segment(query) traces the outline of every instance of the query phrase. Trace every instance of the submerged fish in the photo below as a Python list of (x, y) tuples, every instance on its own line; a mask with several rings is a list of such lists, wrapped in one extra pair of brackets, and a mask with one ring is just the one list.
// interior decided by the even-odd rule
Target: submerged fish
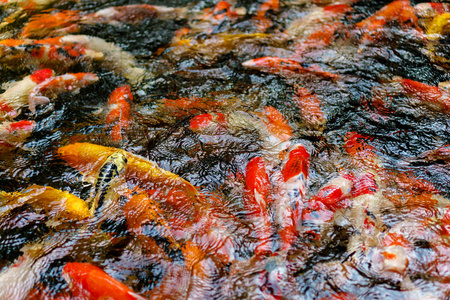
[(258, 58), (249, 60), (242, 63), (243, 66), (248, 68), (258, 70), (264, 72), (281, 75), (286, 77), (305, 76), (315, 76), (320, 78), (329, 79), (334, 79), (338, 78), (338, 75), (321, 70), (314, 69), (310, 67), (303, 67), (301, 63), (291, 59), (276, 57), (262, 57)]
[(49, 78), (35, 86), (32, 90), (29, 95), (29, 108), (33, 115), (36, 111), (36, 105), (45, 104), (49, 103), (51, 98), (52, 99), (56, 98), (60, 93), (72, 91), (70, 92), (78, 93), (81, 88), (94, 83), (98, 81), (99, 79), (97, 75), (93, 73), (70, 73), (59, 76)]
[(145, 298), (135, 293), (126, 285), (109, 275), (99, 268), (91, 264), (87, 263), (69, 262), (64, 266), (62, 275), (69, 284), (73, 296), (77, 298), (90, 299), (131, 299), (145, 299)]
[(22, 107), (29, 103), (29, 95), (36, 86), (49, 78), (54, 77), (54, 72), (50, 69), (39, 69), (31, 75), (27, 76), (20, 81), (11, 83), (8, 83), (6, 91), (0, 95), (0, 121), (8, 116), (12, 118), (16, 116)]
[(122, 141), (123, 137), (122, 135), (122, 131), (128, 129), (130, 122), (130, 103), (133, 99), (130, 86), (126, 85), (121, 87), (116, 88), (110, 95), (108, 101), (108, 113), (106, 117), (106, 123), (108, 126), (112, 126), (111, 133), (111, 137), (115, 142)]
[(0, 153), (10, 151), (17, 148), (21, 146), (26, 139), (30, 136), (36, 125), (35, 121), (23, 120), (16, 122), (6, 122), (0, 123)]

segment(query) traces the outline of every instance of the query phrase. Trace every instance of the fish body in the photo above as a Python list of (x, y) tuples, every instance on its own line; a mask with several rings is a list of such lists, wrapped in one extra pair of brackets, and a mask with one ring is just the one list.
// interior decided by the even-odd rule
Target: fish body
[(261, 157), (255, 157), (250, 160), (246, 166), (245, 181), (244, 205), (248, 213), (250, 219), (254, 221), (257, 232), (259, 243), (255, 252), (256, 254), (271, 251), (271, 243), (270, 238), (272, 234), (272, 228), (268, 211), (268, 204), (272, 201), (270, 193), (271, 191), (271, 185), (266, 169), (264, 161)]
[(187, 8), (176, 7), (158, 6), (146, 4), (131, 4), (129, 5), (110, 7), (97, 11), (94, 13), (83, 16), (81, 22), (89, 24), (98, 24), (98, 23), (118, 26), (122, 24), (131, 24), (137, 26), (146, 20), (155, 18), (162, 19), (175, 19), (184, 18), (187, 12)]
[(87, 263), (70, 262), (65, 265), (63, 269), (63, 278), (69, 283), (72, 294), (75, 297), (82, 297), (82, 299), (113, 299), (117, 300), (146, 299), (135, 293), (127, 286), (109, 275), (99, 268), (91, 264)]
[(310, 156), (306, 148), (301, 144), (296, 144), (291, 147), (288, 156), (283, 165), (280, 174), (278, 174), (276, 198), (274, 202), (276, 210), (275, 217), (275, 222), (280, 227), (279, 231), (282, 241), (282, 250), (287, 250), (297, 237), (299, 229), (301, 225), (301, 217), (304, 204), (304, 199), (307, 188), (307, 183), (309, 176), (309, 172)]
[(50, 103), (50, 98), (52, 99), (56, 98), (60, 93), (65, 92), (73, 92), (77, 93), (79, 90), (81, 88), (94, 83), (98, 81), (99, 79), (97, 75), (93, 73), (70, 73), (59, 76), (49, 78), (37, 85), (32, 90), (29, 95), (29, 108), (32, 113), (36, 113), (36, 105)]
[(22, 145), (25, 140), (30, 136), (34, 129), (36, 125), (35, 121), (24, 120), (16, 122), (9, 122), (5, 121), (2, 123), (0, 123), (0, 153), (9, 151), (14, 149)]
[(330, 79), (336, 79), (338, 75), (327, 72), (320, 70), (316, 70), (312, 68), (303, 67), (300, 63), (294, 60), (285, 58), (275, 57), (263, 57), (249, 60), (242, 63), (243, 66), (248, 68), (257, 70), (268, 73), (277, 74), (288, 77), (303, 75), (316, 76), (321, 78)]
[(52, 188), (47, 186), (32, 185), (18, 193), (0, 193), (0, 199), (3, 198), (1, 202), (5, 201), (4, 205), (0, 208), (0, 216), (4, 215), (14, 209), (27, 204), (32, 206), (35, 210), (43, 210), (50, 216), (56, 219), (62, 219), (76, 221), (84, 219), (91, 216), (85, 202), (78, 197), (68, 192)]
[(106, 122), (108, 126), (112, 125), (111, 136), (114, 142), (123, 140), (122, 131), (128, 129), (130, 122), (130, 103), (133, 99), (130, 86), (126, 85), (126, 86), (119, 87), (114, 90), (109, 97), (108, 104), (108, 109), (109, 111), (106, 117)]
[(420, 18), (426, 18), (424, 19), (433, 18), (441, 14), (448, 12), (450, 12), (450, 4), (446, 3), (439, 3), (428, 2), (424, 3), (420, 3), (414, 6), (414, 11), (416, 15)]
[(127, 166), (127, 159), (123, 152), (117, 151), (108, 156), (103, 164), (100, 168), (95, 184), (94, 191), (94, 196), (90, 208), (90, 212), (92, 215), (105, 204), (107, 205), (110, 203), (103, 203), (105, 199), (105, 196), (112, 187), (112, 183), (119, 180), (119, 179), (125, 171)]
[(340, 202), (345, 199), (352, 196), (352, 191), (355, 178), (352, 174), (346, 174), (332, 179), (328, 182), (322, 187), (320, 189), (314, 197), (308, 201), (310, 206), (314, 202), (320, 202), (324, 204), (328, 208), (332, 210), (340, 208), (343, 208), (343, 206)]
[(445, 113), (450, 113), (450, 93), (446, 90), (439, 87), (435, 86), (428, 85), (420, 82), (408, 79), (397, 78), (396, 80), (400, 83), (406, 93), (411, 96), (420, 104), (425, 105), (431, 109), (438, 111), (441, 111)]
[(78, 11), (70, 10), (65, 10), (63, 11), (53, 12), (46, 14), (39, 14), (32, 16), (30, 20), (22, 29), (22, 38), (39, 38), (53, 36), (57, 35), (59, 36), (75, 32), (79, 30), (79, 27), (77, 23), (80, 19), (80, 15)]
[[(143, 189), (150, 189), (156, 186), (169, 190), (177, 189), (183, 192), (189, 199), (194, 200), (198, 193), (195, 187), (191, 184), (177, 175), (158, 167), (156, 163), (150, 161), (142, 157), (126, 152), (124, 153), (127, 160), (127, 167), (125, 173), (125, 177), (128, 182), (137, 184)], [(58, 148), (58, 155), (70, 166), (76, 169), (84, 175), (88, 177), (94, 177), (98, 174), (101, 167), (105, 162), (108, 156), (118, 151), (124, 151), (116, 148), (107, 147), (89, 143), (77, 143)]]
[(313, 94), (307, 89), (302, 87), (298, 87), (294, 96), (294, 102), (299, 109), (300, 113), (301, 113), (302, 117), (308, 125), (315, 126), (321, 126), (326, 123), (326, 118), (322, 110), (321, 105), (322, 107), (322, 102), (318, 96)]
[(18, 111), (28, 103), (28, 97), (31, 92), (36, 86), (49, 78), (54, 77), (54, 72), (49, 69), (42, 69), (34, 71), (32, 75), (27, 76), (20, 81), (10, 84), (6, 91), (0, 95), (0, 121), (8, 116), (12, 118), (18, 114)]
[(422, 34), (422, 30), (418, 24), (418, 19), (414, 12), (409, 0), (396, 0), (385, 6), (368, 18), (360, 22), (355, 24), (355, 27), (363, 31), (364, 33), (362, 39), (363, 42), (373, 41), (379, 38), (380, 34), (387, 23), (395, 22), (404, 27), (413, 28)]

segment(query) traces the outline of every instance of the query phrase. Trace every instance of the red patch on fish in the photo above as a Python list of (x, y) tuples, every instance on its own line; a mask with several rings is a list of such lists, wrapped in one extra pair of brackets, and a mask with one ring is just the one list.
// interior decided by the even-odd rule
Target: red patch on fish
[(37, 84), (42, 82), (47, 79), (52, 77), (53, 75), (53, 70), (49, 69), (39, 69), (41, 70), (37, 70), (31, 75), (30, 76), (31, 80)]
[(277, 137), (282, 141), (288, 141), (292, 136), (292, 129), (287, 123), (282, 114), (278, 110), (270, 106), (265, 108), (264, 114), (267, 118), (269, 120), (265, 122), (270, 133)]
[(7, 128), (7, 129), (9, 132), (13, 132), (19, 130), (31, 131), (32, 130), (34, 126), (34, 122), (33, 121), (23, 120), (21, 121), (15, 122), (10, 124)]
[(299, 144), (298, 147), (290, 151), (289, 154), (288, 159), (284, 167), (281, 172), (282, 174), (282, 178), (284, 182), (288, 181), (291, 178), (298, 175), (303, 174), (306, 181), (309, 176), (309, 160), (310, 156), (307, 150), (304, 146)]

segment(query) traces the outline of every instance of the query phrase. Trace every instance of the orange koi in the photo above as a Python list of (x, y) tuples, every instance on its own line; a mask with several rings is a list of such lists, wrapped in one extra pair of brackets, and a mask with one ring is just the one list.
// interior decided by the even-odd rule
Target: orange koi
[(29, 95), (29, 108), (33, 115), (36, 111), (35, 106), (41, 104), (45, 104), (50, 102), (50, 98), (55, 99), (59, 93), (71, 91), (77, 93), (81, 88), (94, 83), (98, 81), (99, 79), (97, 75), (93, 73), (68, 73), (63, 75), (54, 77), (46, 80), (35, 86)]
[(420, 104), (424, 104), (431, 109), (439, 111), (442, 111), (446, 113), (450, 113), (450, 93), (446, 90), (439, 87), (429, 85), (408, 79), (397, 78), (396, 80), (400, 83), (404, 90), (407, 94), (413, 96)]
[(54, 12), (46, 14), (40, 14), (32, 16), (30, 20), (22, 29), (22, 38), (29, 38), (42, 37), (56, 34), (63, 35), (75, 32), (79, 30), (77, 22), (81, 19), (78, 11), (66, 10), (64, 11)]
[(20, 81), (15, 83), (10, 84), (10, 86), (5, 92), (0, 95), (0, 120), (8, 116), (13, 117), (17, 116), (19, 110), (28, 103), (28, 99), (29, 95), (36, 85), (41, 83), (47, 79), (53, 77), (54, 73), (51, 69), (41, 69), (36, 71), (31, 75), (27, 76)]
[(112, 139), (116, 142), (122, 140), (122, 130), (128, 129), (130, 122), (130, 103), (133, 99), (130, 86), (127, 85), (117, 88), (110, 94), (108, 102), (108, 109), (109, 111), (106, 117), (106, 122), (108, 126), (114, 124), (112, 128), (111, 135)]
[(252, 59), (244, 62), (241, 64), (245, 67), (273, 74), (278, 74), (283, 76), (290, 77), (301, 75), (310, 75), (315, 76), (326, 79), (337, 79), (338, 75), (323, 71), (314, 69), (310, 67), (308, 68), (302, 66), (299, 62), (289, 59), (277, 57), (262, 57), (260, 58)]
[(307, 88), (298, 87), (294, 96), (294, 102), (299, 109), (303, 119), (305, 120), (307, 124), (314, 126), (319, 126), (323, 125), (326, 121), (325, 116), (321, 108), (321, 101), (316, 95), (312, 95)]
[(226, 1), (219, 1), (214, 7), (214, 8), (207, 10), (207, 13), (200, 18), (204, 21), (207, 20), (221, 20), (225, 18), (226, 17), (233, 17), (232, 7), (231, 4)]
[(108, 147), (87, 143), (77, 143), (58, 148), (58, 155), (70, 166), (76, 169), (84, 175), (91, 178), (96, 176), (107, 158), (109, 156), (115, 152), (123, 151), (127, 159), (127, 167), (125, 173), (125, 178), (131, 183), (135, 183), (143, 189), (151, 189), (157, 186), (172, 190), (177, 189), (184, 192), (183, 194), (191, 200), (195, 199), (198, 193), (195, 187), (187, 181), (177, 175), (158, 167), (156, 163), (150, 161), (144, 158), (116, 148)]
[(23, 120), (16, 122), (6, 122), (0, 123), (0, 152), (10, 151), (22, 145), (23, 142), (30, 136), (36, 125), (34, 121)]
[(335, 32), (344, 25), (340, 22), (334, 22), (332, 23), (328, 23), (323, 25), (316, 31), (308, 36), (305, 41), (296, 44), (295, 49), (295, 55), (301, 56), (303, 53), (313, 49), (322, 48), (331, 45), (335, 39)]
[(164, 99), (162, 100), (164, 104), (164, 108), (170, 111), (171, 115), (178, 117), (185, 117), (191, 115), (196, 115), (206, 111), (214, 111), (218, 108), (222, 106), (222, 103), (204, 98), (180, 98), (175, 100), (169, 99)]
[(143, 235), (143, 226), (150, 224), (153, 228), (157, 228), (159, 235), (169, 240), (174, 249), (179, 248), (179, 245), (171, 232), (170, 227), (158, 203), (151, 198), (147, 193), (139, 193), (131, 196), (123, 208), (126, 219), (128, 230), (137, 235)]
[(279, 10), (279, 0), (265, 0), (261, 5), (258, 10), (256, 15), (255, 18), (257, 21), (258, 32), (265, 32), (268, 28), (272, 26), (273, 23), (271, 19), (266, 16), (266, 15), (268, 11), (278, 12)]
[(101, 269), (88, 263), (71, 262), (64, 266), (62, 275), (69, 284), (73, 297), (81, 297), (84, 299), (114, 299), (118, 300), (133, 299), (145, 299), (145, 298), (135, 293), (127, 286), (109, 275)]
[(271, 186), (268, 175), (267, 176), (264, 160), (260, 157), (255, 157), (249, 161), (246, 167), (245, 183), (244, 204), (250, 217), (255, 220), (259, 242), (258, 246), (255, 250), (255, 254), (265, 253), (271, 250), (270, 238), (272, 234), (271, 224), (267, 209), (267, 205), (272, 201), (270, 194)]
[(263, 121), (267, 126), (268, 131), (274, 136), (278, 138), (280, 141), (284, 142), (290, 140), (292, 137), (292, 129), (287, 123), (282, 114), (276, 108), (269, 106), (265, 108), (263, 115), (268, 119)]
[(349, 132), (346, 136), (344, 147), (344, 149), (352, 158), (355, 163), (359, 165), (368, 167), (376, 170), (380, 170), (381, 166), (381, 162), (375, 152), (376, 148), (371, 145), (367, 142), (373, 140), (373, 138), (366, 135), (362, 135), (355, 132)]
[(379, 32), (387, 23), (392, 22), (396, 22), (402, 26), (411, 27), (415, 28), (418, 32), (423, 32), (421, 28), (418, 25), (418, 17), (414, 14), (414, 10), (411, 5), (409, 0), (396, 0), (391, 3), (385, 6), (378, 11), (370, 17), (360, 22), (355, 24), (355, 27), (361, 29), (366, 32), (363, 38), (364, 41), (372, 41), (378, 38)]

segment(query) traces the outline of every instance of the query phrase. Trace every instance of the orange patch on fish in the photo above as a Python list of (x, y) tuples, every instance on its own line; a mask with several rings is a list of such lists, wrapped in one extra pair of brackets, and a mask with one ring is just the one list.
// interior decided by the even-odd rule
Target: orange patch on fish
[(322, 103), (320, 99), (316, 95), (312, 95), (307, 88), (298, 87), (294, 96), (294, 102), (299, 109), (303, 119), (310, 125), (315, 126), (323, 125), (327, 121), (321, 108)]
[(63, 275), (69, 283), (70, 288), (74, 297), (81, 297), (84, 299), (118, 299), (123, 300), (130, 299), (144, 299), (144, 298), (136, 294), (126, 285), (109, 275), (101, 269), (91, 264), (87, 263), (70, 262), (65, 265), (63, 269)]
[(273, 135), (280, 139), (282, 141), (286, 141), (292, 138), (292, 129), (287, 123), (283, 115), (278, 110), (270, 106), (265, 108), (263, 115), (267, 118), (267, 121), (264, 120), (264, 122), (267, 126), (268, 131)]
[[(40, 37), (48, 34), (56, 30), (66, 28), (72, 25), (80, 19), (78, 12), (71, 10), (67, 10), (54, 13), (34, 15), (22, 30), (22, 37), (26, 38), (29, 37)], [(64, 33), (76, 32), (77, 28), (71, 28), (72, 29), (67, 32)]]
[(108, 126), (114, 124), (112, 128), (111, 135), (114, 142), (120, 141), (123, 139), (122, 135), (122, 131), (128, 129), (130, 122), (130, 103), (133, 99), (130, 86), (126, 85), (117, 88), (110, 94), (108, 102), (108, 107), (109, 111), (106, 117), (106, 122)]

